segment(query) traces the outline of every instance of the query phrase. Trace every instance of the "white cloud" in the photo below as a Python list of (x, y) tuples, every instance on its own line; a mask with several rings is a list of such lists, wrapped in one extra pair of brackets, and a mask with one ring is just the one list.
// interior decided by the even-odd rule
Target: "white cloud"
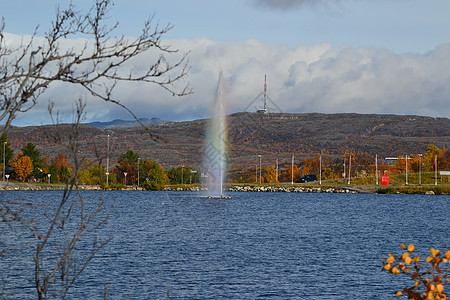
[[(216, 42), (206, 39), (188, 40), (184, 39), (166, 41), (183, 52), (190, 51), (190, 62), (191, 68), (188, 79), (196, 93), (182, 98), (173, 97), (156, 85), (146, 84), (130, 84), (122, 85), (115, 96), (136, 113), (137, 117), (156, 117), (169, 120), (185, 120), (208, 117), (209, 104), (213, 101), (220, 69), (229, 84), (229, 112), (243, 111), (263, 89), (264, 74), (268, 79), (268, 94), (278, 107), (271, 110), (287, 112), (315, 112), (330, 113), (343, 112), (409, 114), (450, 117), (450, 107), (448, 99), (450, 94), (450, 44), (444, 44), (424, 54), (397, 54), (385, 49), (363, 47), (359, 48), (335, 48), (327, 44), (304, 45), (293, 49), (283, 45), (269, 45), (253, 40), (242, 42)], [(131, 119), (129, 115), (118, 107), (90, 98), (79, 91), (66, 85), (53, 85), (42, 99), (36, 110), (18, 118), (16, 124), (23, 125), (39, 124), (49, 120), (46, 111), (48, 99), (58, 100), (58, 107), (67, 117), (67, 121), (71, 121), (72, 102), (81, 96), (89, 100), (87, 121), (101, 120), (106, 121), (116, 118)], [(140, 67), (151, 61), (153, 57), (149, 54), (134, 60), (133, 65), (125, 68)], [(250, 110), (255, 109), (255, 105), (250, 105)]]

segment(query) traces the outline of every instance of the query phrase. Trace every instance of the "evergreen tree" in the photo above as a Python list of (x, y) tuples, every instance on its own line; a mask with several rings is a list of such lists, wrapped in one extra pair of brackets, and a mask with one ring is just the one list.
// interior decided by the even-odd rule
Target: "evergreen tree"
[(41, 156), (40, 152), (33, 143), (29, 142), (27, 145), (22, 148), (22, 154), (28, 156), (32, 160), (33, 168), (31, 175), (35, 177), (36, 178), (42, 178), (46, 175), (45, 174), (43, 170), (45, 166), (45, 164)]
[(58, 174), (58, 169), (56, 165), (54, 164), (53, 164), (49, 167), (48, 174), (52, 175), (50, 177), (50, 182), (53, 183), (57, 183), (59, 181)]
[[(133, 184), (137, 183), (137, 163), (140, 155), (131, 150), (129, 150), (120, 156), (118, 160), (119, 165), (115, 167), (116, 168), (112, 171), (116, 174), (119, 181), (121, 183), (128, 184)], [(125, 182), (125, 178), (126, 177), (126, 183)]]

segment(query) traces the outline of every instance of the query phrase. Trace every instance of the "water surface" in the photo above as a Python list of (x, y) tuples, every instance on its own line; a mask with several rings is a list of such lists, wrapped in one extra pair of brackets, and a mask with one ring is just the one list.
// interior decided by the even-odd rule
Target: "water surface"
[[(117, 206), (115, 214), (98, 234), (100, 238), (112, 236), (112, 241), (96, 256), (72, 290), (71, 298), (102, 299), (105, 285), (110, 299), (119, 299), (125, 297), (133, 299), (165, 299), (168, 295), (173, 299), (394, 299), (393, 291), (402, 287), (391, 275), (381, 271), (381, 260), (387, 258), (387, 253), (396, 251), (401, 243), (414, 243), (417, 250), (425, 255), (430, 247), (443, 249), (450, 246), (450, 237), (448, 233), (450, 209), (449, 196), (291, 193), (231, 193), (232, 199), (208, 199), (195, 192), (122, 192), (110, 191), (102, 195), (108, 204)], [(14, 298), (34, 298), (32, 257), (34, 249), (31, 245), (18, 252), (2, 259), (2, 272), (8, 289), (14, 291)], [(3, 197), (28, 199), (34, 203), (45, 203), (47, 211), (52, 211), (62, 192), (6, 192)], [(95, 204), (101, 192), (84, 192), (88, 203)], [(36, 218), (42, 218), (42, 209), (32, 211)], [(80, 254), (89, 247), (84, 243)]]

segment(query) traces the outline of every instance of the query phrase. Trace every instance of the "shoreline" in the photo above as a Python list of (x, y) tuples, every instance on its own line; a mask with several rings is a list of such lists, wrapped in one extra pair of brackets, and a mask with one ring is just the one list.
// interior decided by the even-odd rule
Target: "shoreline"
[[(450, 185), (441, 185), (437, 186), (431, 185), (392, 185), (388, 186), (366, 185), (347, 185), (319, 186), (316, 184), (297, 184), (275, 185), (271, 186), (250, 184), (237, 184), (235, 185), (230, 185), (224, 190), (227, 192), (282, 192), (305, 193), (329, 193), (388, 194), (415, 194), (438, 195), (450, 195)], [(66, 189), (66, 185), (32, 183), (6, 182), (0, 181), (0, 191), (47, 191), (57, 190), (62, 191)], [(198, 185), (175, 185), (173, 186), (167, 186), (162, 189), (164, 191), (195, 191), (193, 192), (207, 191), (207, 189)], [(101, 186), (95, 185), (79, 185), (75, 190), (105, 190)], [(120, 190), (135, 190), (146, 191), (135, 186), (128, 186)]]

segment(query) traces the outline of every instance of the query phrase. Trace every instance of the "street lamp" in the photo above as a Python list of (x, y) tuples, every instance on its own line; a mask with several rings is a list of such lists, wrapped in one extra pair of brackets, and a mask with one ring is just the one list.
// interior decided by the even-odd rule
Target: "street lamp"
[(192, 184), (192, 174), (196, 174), (198, 172), (195, 170), (191, 170), (190, 173), (190, 184)]
[(408, 155), (406, 155), (405, 158), (405, 168), (406, 172), (405, 185), (408, 185)]
[(421, 185), (421, 162), (422, 154), (418, 154), (419, 158), (419, 185)]
[(48, 184), (50, 184), (50, 180), (51, 174), (49, 173), (47, 174), (48, 178)]
[(276, 159), (276, 182), (278, 182), (278, 159)]
[(319, 159), (319, 183), (321, 186), (322, 182), (322, 158), (320, 154)]
[(293, 181), (294, 177), (294, 155), (292, 155), (291, 168), (291, 182), (292, 186), (294, 183), (294, 179)]
[(182, 170), (181, 177), (181, 184), (183, 184), (183, 171), (184, 165), (182, 165), (182, 168), (181, 172)]
[(349, 153), (349, 160), (348, 173), (349, 171), (348, 178), (348, 185), (350, 185), (351, 181), (351, 153)]
[(261, 155), (257, 155), (259, 156), (259, 182), (261, 185)]
[(108, 135), (107, 138), (107, 158), (106, 175), (106, 183), (108, 186), (109, 182), (108, 180), (109, 174), (109, 141), (110, 135)]
[(3, 181), (5, 181), (6, 163), (5, 160), (6, 155), (5, 154), (5, 147), (7, 142), (5, 141), (3, 145)]
[(258, 183), (258, 165), (256, 162), (255, 169), (255, 183)]
[(375, 166), (376, 168), (375, 172), (376, 180), (376, 185), (378, 185), (378, 157), (376, 153), (375, 162)]
[(139, 188), (140, 180), (140, 174), (139, 163), (141, 159), (142, 158), (138, 158), (138, 186)]

